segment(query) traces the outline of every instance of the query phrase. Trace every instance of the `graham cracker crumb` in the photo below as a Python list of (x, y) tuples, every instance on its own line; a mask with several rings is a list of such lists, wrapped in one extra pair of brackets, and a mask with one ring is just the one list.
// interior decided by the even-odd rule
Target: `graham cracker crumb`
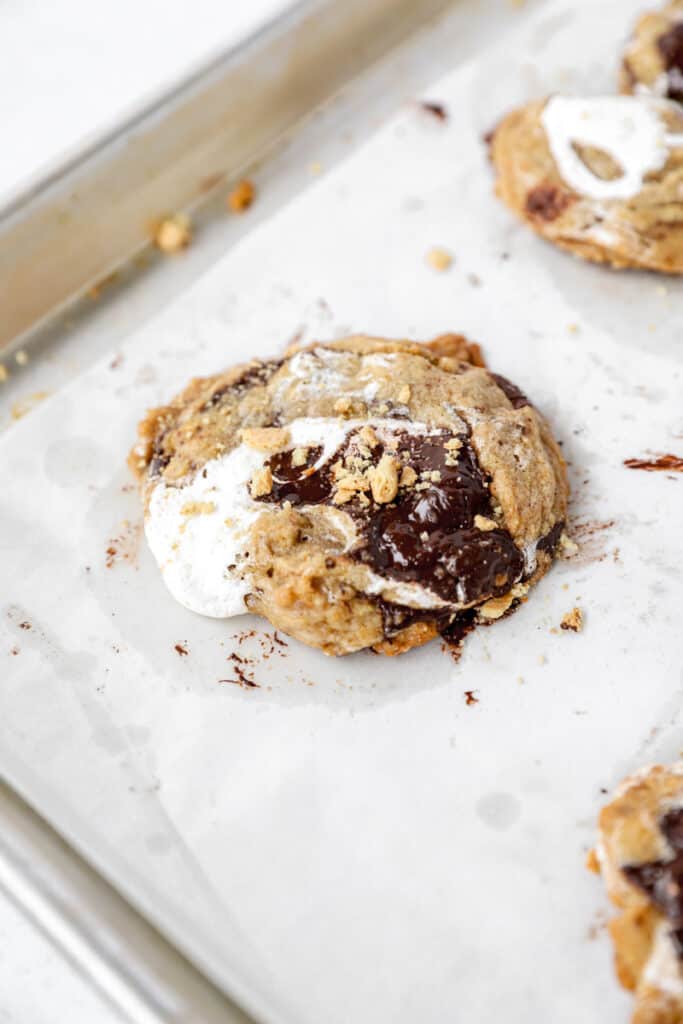
[(410, 487), (414, 485), (417, 479), (417, 472), (410, 466), (404, 466), (399, 480), (399, 486), (406, 487)]
[(157, 229), (154, 240), (155, 244), (162, 252), (170, 254), (178, 252), (189, 245), (192, 237), (191, 219), (185, 214), (179, 213), (167, 218), (161, 222)]
[(385, 504), (391, 502), (396, 496), (398, 489), (398, 473), (396, 461), (393, 457), (385, 453), (376, 467), (370, 470), (369, 474), (371, 490), (374, 501), (379, 504)]
[(241, 431), (241, 440), (250, 447), (258, 451), (267, 452), (275, 452), (284, 448), (288, 444), (290, 436), (288, 429), (282, 428), (246, 428)]
[(299, 467), (303, 466), (307, 463), (309, 450), (307, 447), (296, 447), (292, 454), (292, 465), (295, 467)]
[(402, 404), (406, 404), (410, 401), (411, 395), (411, 390), (410, 386), (406, 384), (401, 387), (398, 393), (398, 402)]
[(498, 527), (497, 523), (493, 520), (478, 514), (474, 518), (474, 524), (477, 529), (483, 532), (488, 532), (497, 529)]
[(227, 199), (228, 206), (231, 211), (238, 214), (242, 213), (252, 205), (255, 197), (255, 188), (252, 182), (248, 179), (244, 179), (232, 190)]
[(457, 437), (453, 437), (446, 441), (444, 445), (445, 449), (452, 452), (457, 452), (461, 449), (462, 445), (462, 439)]
[(335, 412), (341, 415), (346, 415), (352, 412), (353, 406), (349, 397), (340, 397), (335, 402), (333, 407)]
[(359, 435), (361, 441), (371, 449), (377, 446), (379, 443), (377, 436), (374, 430), (371, 426), (367, 425), (360, 430)]
[(9, 378), (9, 374), (5, 365), (0, 362), (0, 382), (5, 382)]
[(513, 601), (513, 596), (511, 592), (497, 598), (492, 598), (479, 607), (478, 611), (480, 616), (486, 619), (494, 620), (500, 618), (509, 608)]
[(269, 466), (263, 466), (253, 474), (250, 484), (250, 493), (253, 499), (264, 496), (270, 493), (272, 489), (273, 480), (271, 471)]
[(445, 248), (439, 247), (434, 247), (427, 252), (426, 259), (429, 265), (438, 272), (445, 272), (450, 268), (453, 262), (453, 257)]
[(561, 557), (566, 558), (571, 558), (579, 552), (579, 547), (566, 533), (562, 533), (560, 540)]
[(23, 349), (16, 352), (15, 356), (15, 360), (18, 365), (23, 366), (27, 365), (29, 361), (29, 357), (27, 352)]
[(588, 870), (598, 875), (601, 872), (600, 863), (595, 850), (591, 848), (586, 857), (585, 865)]
[(583, 615), (582, 610), (575, 606), (571, 611), (565, 614), (561, 621), (561, 629), (568, 631), (580, 632), (583, 627)]
[(216, 506), (214, 502), (191, 501), (184, 504), (180, 510), (181, 515), (188, 517), (214, 513), (216, 509)]

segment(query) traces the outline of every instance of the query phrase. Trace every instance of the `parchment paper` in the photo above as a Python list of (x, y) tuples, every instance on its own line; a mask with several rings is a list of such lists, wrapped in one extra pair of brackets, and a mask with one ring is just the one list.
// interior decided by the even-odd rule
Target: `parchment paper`
[[(677, 757), (681, 744), (682, 478), (626, 470), (621, 461), (653, 451), (683, 452), (681, 284), (649, 275), (618, 274), (579, 262), (534, 238), (493, 199), (482, 134), (512, 104), (555, 88), (591, 92), (613, 88), (618, 48), (640, 0), (560, 0), (527, 19), (501, 45), (433, 85), (427, 97), (447, 106), (445, 123), (409, 103), (372, 141), (253, 234), (117, 353), (26, 418), (1, 443), (0, 769), (182, 947), (264, 1020), (302, 1024), (489, 1022), (571, 1024), (626, 1020), (628, 1003), (612, 975), (602, 887), (583, 867), (605, 791), (642, 762)], [(482, 344), (491, 366), (522, 386), (549, 418), (571, 464), (578, 556), (557, 566), (516, 615), (470, 637), (459, 665), (435, 644), (395, 661), (366, 654), (332, 661), (291, 641), (282, 649), (256, 619), (222, 623), (193, 616), (172, 602), (139, 535), (140, 510), (124, 462), (139, 416), (195, 375), (280, 349), (295, 336), (326, 339), (355, 331), (425, 339), (447, 330), (463, 331)], [(254, 629), (239, 651), (252, 650), (254, 689), (227, 682), (237, 633)], [(446, 246), (456, 259), (449, 273), (437, 274), (424, 259), (432, 246)], [(560, 618), (576, 604), (585, 612), (584, 632), (560, 632)]]

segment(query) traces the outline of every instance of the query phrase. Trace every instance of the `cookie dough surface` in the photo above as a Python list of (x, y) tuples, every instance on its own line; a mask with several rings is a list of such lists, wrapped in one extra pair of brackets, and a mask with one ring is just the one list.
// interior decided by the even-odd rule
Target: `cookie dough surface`
[(642, 771), (626, 779), (611, 802), (600, 813), (598, 859), (610, 898), (620, 913), (609, 925), (615, 951), (616, 970), (623, 987), (634, 991), (636, 1001), (632, 1024), (683, 1024), (683, 761), (670, 768), (656, 766)]
[(265, 616), (279, 629), (332, 655), (370, 647), (388, 654), (400, 653), (475, 618), (490, 622), (511, 610), (549, 567), (566, 518), (567, 486), (564, 462), (544, 420), (518, 389), (481, 366), (477, 348), (458, 336), (445, 336), (428, 345), (359, 336), (293, 351), (283, 359), (253, 363), (193, 382), (167, 406), (151, 411), (141, 425), (130, 463), (141, 479), (148, 541), (171, 592), (185, 606), (200, 613), (223, 618), (250, 610)]
[(580, 257), (618, 267), (637, 267), (671, 273), (683, 273), (683, 107), (651, 97), (619, 96), (585, 99), (555, 96), (532, 103), (507, 115), (496, 129), (491, 142), (491, 156), (497, 176), (496, 191), (504, 203), (539, 235)]
[(626, 47), (623, 58), (620, 75), (620, 85), (622, 92), (630, 94), (644, 90), (683, 103), (683, 0), (674, 1), (642, 14), (636, 25), (632, 37)]

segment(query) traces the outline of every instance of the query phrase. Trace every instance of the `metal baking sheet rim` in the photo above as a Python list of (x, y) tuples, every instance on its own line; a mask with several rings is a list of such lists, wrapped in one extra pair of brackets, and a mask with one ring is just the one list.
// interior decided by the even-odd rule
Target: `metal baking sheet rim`
[[(0, 351), (44, 322), (53, 313), (122, 266), (149, 244), (162, 217), (196, 207), (270, 149), (285, 133), (348, 82), (459, 0), (346, 0), (342, 5), (330, 0), (299, 0), (295, 7), (239, 45), (189, 76), (181, 85), (144, 108), (13, 199), (0, 214)], [(40, 288), (36, 288), (36, 267), (40, 268)]]

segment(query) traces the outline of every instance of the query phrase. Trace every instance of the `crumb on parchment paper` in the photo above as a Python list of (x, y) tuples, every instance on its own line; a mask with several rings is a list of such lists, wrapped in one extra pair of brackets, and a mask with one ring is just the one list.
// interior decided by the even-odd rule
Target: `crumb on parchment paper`
[(435, 270), (440, 273), (447, 271), (453, 265), (453, 255), (446, 249), (440, 246), (436, 246), (427, 251), (426, 258), (427, 263)]
[(571, 631), (578, 633), (583, 629), (583, 613), (581, 609), (575, 606), (571, 611), (567, 612), (563, 617), (560, 624), (562, 630)]
[(22, 418), (32, 411), (37, 405), (49, 397), (50, 392), (46, 391), (38, 391), (31, 393), (24, 398), (19, 400), (12, 405), (10, 412), (13, 420), (18, 420)]

